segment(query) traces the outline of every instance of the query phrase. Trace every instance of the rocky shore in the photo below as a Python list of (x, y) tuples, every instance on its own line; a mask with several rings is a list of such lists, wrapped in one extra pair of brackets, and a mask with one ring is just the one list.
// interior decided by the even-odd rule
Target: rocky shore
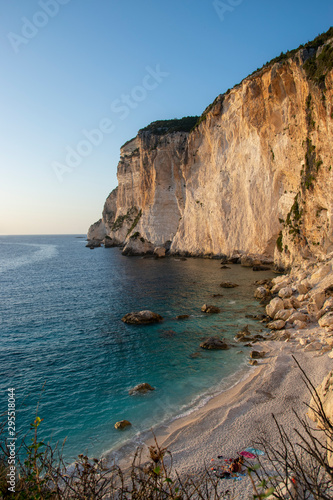
[(270, 282), (262, 283), (255, 292), (255, 297), (265, 301), (271, 299), (266, 307), (266, 312), (270, 320), (266, 326), (271, 329), (270, 339), (288, 342), (292, 340), (297, 342), (299, 348), (305, 351), (316, 351), (321, 355), (328, 353), (333, 359), (333, 253), (315, 263), (306, 261), (292, 270), (290, 274), (276, 277)]
[[(289, 273), (259, 283), (254, 295), (265, 305), (266, 314), (258, 314), (256, 319), (266, 324), (270, 331), (259, 335), (252, 335), (246, 326), (234, 339), (252, 348), (249, 363), (255, 364), (237, 384), (211, 400), (202, 408), (165, 426), (154, 429), (160, 446), (171, 451), (175, 468), (180, 475), (190, 475), (194, 477), (206, 467), (213, 474), (221, 462), (221, 457), (235, 457), (242, 450), (249, 446), (258, 446), (263, 436), (277, 447), (281, 438), (272, 418), (272, 413), (293, 441), (296, 437), (295, 432), (301, 428), (295, 415), (305, 416), (311, 396), (302, 379), (302, 375), (294, 360), (296, 359), (323, 396), (324, 408), (328, 416), (332, 418), (333, 398), (333, 273), (333, 253), (319, 261), (305, 261)], [(248, 477), (243, 476), (239, 481), (221, 479), (221, 489), (228, 489), (233, 492), (235, 499), (251, 499), (253, 494), (252, 486)], [(145, 450), (154, 443), (152, 439), (144, 443)], [(128, 455), (121, 465), (128, 464), (132, 457)], [(314, 412), (308, 412), (310, 417), (315, 420)]]

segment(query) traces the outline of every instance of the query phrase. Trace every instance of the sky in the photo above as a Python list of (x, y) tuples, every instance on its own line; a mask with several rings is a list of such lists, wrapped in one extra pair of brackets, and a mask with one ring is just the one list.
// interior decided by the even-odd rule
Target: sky
[(106, 196), (117, 184), (116, 172), (120, 146), (152, 121), (200, 114), (217, 96), (233, 86), (272, 58), (314, 38), (333, 24), (333, 0), (321, 0), (320, 4), (307, 0), (158, 0), (0, 0), (0, 53), (1, 61), (0, 84), (0, 234), (85, 234), (89, 225), (100, 218)]

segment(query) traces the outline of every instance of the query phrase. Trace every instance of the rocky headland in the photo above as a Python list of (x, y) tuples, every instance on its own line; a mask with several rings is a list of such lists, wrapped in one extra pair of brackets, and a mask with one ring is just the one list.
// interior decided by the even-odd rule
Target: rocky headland
[[(217, 98), (199, 117), (154, 122), (138, 132), (137, 136), (122, 146), (117, 172), (119, 186), (107, 197), (101, 219), (88, 229), (88, 246), (120, 246), (125, 255), (153, 254), (157, 258), (169, 255), (221, 258), (223, 267), (230, 262), (261, 270), (273, 265), (281, 274), (272, 280), (258, 281), (255, 297), (265, 305), (265, 313), (257, 317), (270, 331), (254, 336), (246, 328), (236, 336), (235, 341), (253, 347), (250, 364), (257, 365), (250, 377), (192, 416), (174, 423), (161, 434), (162, 446), (170, 447), (180, 470), (196, 472), (198, 462), (213, 456), (217, 432), (223, 437), (223, 453), (236, 453), (262, 430), (258, 422), (268, 420), (272, 412), (280, 416), (286, 429), (293, 432), (296, 427), (293, 410), (304, 414), (303, 401), (310, 396), (303, 387), (291, 354), (296, 355), (316, 386), (326, 377), (319, 389), (328, 415), (332, 420), (333, 382), (332, 372), (333, 344), (333, 27), (328, 32), (299, 48), (278, 57)], [(202, 349), (229, 349), (222, 339), (211, 337), (201, 344)], [(202, 312), (219, 314), (220, 308), (204, 304)], [(271, 428), (267, 431), (273, 442), (279, 440), (279, 434)], [(220, 286), (228, 289), (238, 284), (225, 281)], [(206, 445), (204, 451), (201, 446), (203, 439)]]
[(88, 233), (89, 244), (103, 243), (107, 246), (121, 246), (125, 255), (141, 255), (147, 253), (201, 256), (254, 256), (258, 265), (272, 259), (278, 267), (289, 268), (305, 259), (322, 257), (333, 250), (333, 176), (332, 172), (333, 92), (332, 48), (333, 28), (298, 49), (278, 57), (225, 93), (220, 95), (206, 109), (201, 116), (155, 122), (140, 130), (137, 136), (122, 146), (117, 171), (118, 187), (110, 193), (105, 203), (101, 219), (90, 227)]

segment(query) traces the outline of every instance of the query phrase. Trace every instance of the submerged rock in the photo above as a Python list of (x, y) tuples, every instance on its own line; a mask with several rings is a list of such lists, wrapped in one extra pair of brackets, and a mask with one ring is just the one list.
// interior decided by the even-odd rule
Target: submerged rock
[(176, 316), (177, 321), (178, 320), (182, 320), (187, 319), (190, 317), (188, 314), (182, 314), (184, 315), (180, 315)]
[(266, 271), (271, 270), (271, 268), (267, 266), (257, 265), (259, 266), (254, 266), (253, 269), (253, 271)]
[(216, 350), (225, 350), (229, 349), (229, 347), (225, 342), (225, 341), (216, 336), (214, 337), (210, 337), (200, 344), (201, 349)]
[(123, 322), (129, 324), (146, 324), (157, 323), (163, 320), (163, 317), (158, 314), (148, 310), (143, 310), (145, 311), (136, 312), (132, 312), (125, 315), (122, 319)]
[(225, 282), (223, 282), (219, 285), (223, 288), (234, 288), (239, 286), (238, 284), (227, 281)]
[(122, 430), (132, 425), (128, 420), (121, 420), (114, 425), (115, 429)]
[(260, 359), (265, 357), (266, 352), (262, 351), (261, 352), (257, 351), (251, 351), (250, 356), (251, 359)]
[(145, 394), (148, 392), (153, 391), (156, 389), (147, 383), (140, 383), (133, 388), (129, 390), (129, 395), (141, 394)]

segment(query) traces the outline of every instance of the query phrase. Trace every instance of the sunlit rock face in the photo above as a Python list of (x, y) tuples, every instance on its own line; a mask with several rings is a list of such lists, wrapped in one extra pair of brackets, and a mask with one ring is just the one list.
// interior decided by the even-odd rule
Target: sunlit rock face
[(139, 132), (137, 136), (122, 147), (118, 171), (118, 189), (110, 194), (105, 204), (102, 220), (90, 227), (88, 238), (103, 240), (106, 236), (111, 244), (121, 245), (138, 238), (155, 246), (165, 246), (172, 253), (199, 255), (232, 255), (235, 250), (245, 254), (273, 257), (279, 266), (290, 266), (300, 260), (318, 257), (333, 250), (333, 142), (333, 114), (332, 107), (333, 71), (329, 68), (319, 82), (309, 75), (307, 59), (318, 63), (332, 46), (332, 40), (326, 40), (324, 46), (311, 50), (302, 49), (283, 61), (272, 64), (250, 76), (226, 94), (219, 96), (206, 110), (193, 130), (170, 131), (158, 129), (152, 124)]

